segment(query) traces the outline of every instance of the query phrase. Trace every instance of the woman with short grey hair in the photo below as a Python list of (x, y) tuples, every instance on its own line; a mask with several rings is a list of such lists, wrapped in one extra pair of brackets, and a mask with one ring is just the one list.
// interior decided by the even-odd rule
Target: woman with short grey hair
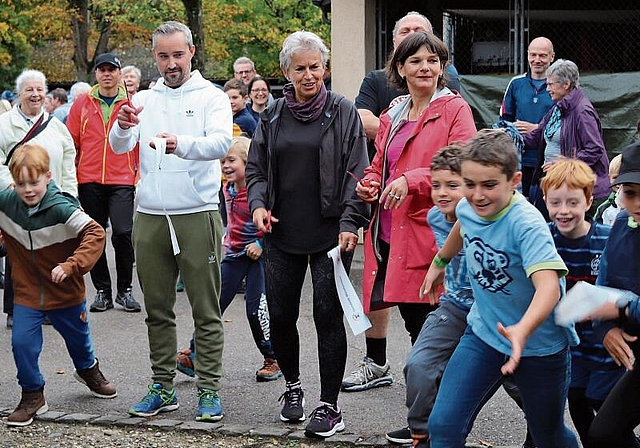
[(286, 381), (286, 389), (281, 398), (283, 405), (280, 417), (281, 421), (298, 423), (305, 420), (303, 392), (300, 380), (300, 339), (297, 327), (302, 288), (308, 266), (312, 276), (314, 317), (317, 335), (320, 378), (320, 400), (305, 429), (305, 435), (313, 437), (328, 437), (345, 428), (337, 402), (346, 363), (347, 344), (342, 311), (336, 288), (332, 261), (326, 253), (339, 245), (343, 266), (348, 272), (358, 238), (358, 230), (366, 222), (368, 207), (355, 196), (355, 181), (351, 176), (361, 176), (368, 163), (365, 134), (355, 105), (342, 96), (326, 90), (322, 79), (329, 51), (320, 38), (312, 33), (300, 30), (287, 37), (280, 53), (280, 66), (288, 82), (283, 89), (284, 98), (278, 99), (262, 113), (252, 141), (246, 171), (248, 194), (254, 224), (264, 235), (264, 246), (271, 339), (277, 360)]
[[(538, 185), (545, 172), (561, 157), (578, 159), (589, 165), (596, 175), (596, 182), (593, 194), (594, 200), (587, 214), (592, 218), (596, 209), (610, 194), (610, 182), (608, 174), (609, 161), (603, 139), (601, 122), (596, 110), (579, 86), (579, 69), (573, 61), (558, 59), (547, 70), (547, 90), (555, 104), (531, 133), (524, 135), (525, 148), (539, 148), (542, 155), (532, 180), (532, 185)], [(534, 187), (530, 199), (548, 220), (548, 214), (539, 188)]]
[(127, 90), (128, 95), (130, 96), (134, 95), (138, 91), (141, 81), (142, 75), (140, 69), (132, 65), (121, 68), (122, 80), (124, 83)]

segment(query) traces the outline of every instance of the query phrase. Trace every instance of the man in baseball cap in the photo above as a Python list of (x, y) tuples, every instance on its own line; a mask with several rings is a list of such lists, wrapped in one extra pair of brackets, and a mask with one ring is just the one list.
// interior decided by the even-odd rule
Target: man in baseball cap
[(122, 67), (121, 63), (118, 57), (112, 53), (102, 53), (95, 58), (94, 70), (99, 69), (97, 68), (104, 64), (109, 64), (118, 69), (121, 69)]
[(73, 102), (66, 124), (73, 138), (78, 155), (77, 174), (79, 199), (85, 212), (106, 229), (107, 221), (111, 222), (116, 269), (116, 280), (112, 282), (104, 252), (90, 273), (93, 284), (97, 292), (94, 301), (90, 306), (90, 312), (104, 312), (114, 307), (113, 294), (117, 303), (125, 312), (141, 312), (141, 307), (132, 294), (132, 281), (134, 256), (131, 235), (132, 231), (134, 188), (139, 164), (137, 150), (124, 154), (114, 154), (108, 142), (108, 134), (122, 106), (128, 103), (128, 94), (122, 81), (121, 63), (118, 57), (112, 53), (104, 53), (95, 57), (94, 70), (97, 84), (93, 86), (87, 95), (82, 96)]

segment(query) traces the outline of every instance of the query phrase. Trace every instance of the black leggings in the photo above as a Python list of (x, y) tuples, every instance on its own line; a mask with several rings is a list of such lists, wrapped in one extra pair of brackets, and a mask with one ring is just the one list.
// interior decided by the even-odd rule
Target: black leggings
[[(282, 251), (271, 244), (267, 244), (264, 252), (266, 268), (267, 301), (270, 315), (271, 341), (279, 365), (287, 382), (297, 382), (300, 378), (300, 343), (297, 325), (302, 288), (308, 265), (311, 273), (313, 292), (313, 314), (318, 342), (318, 354), (321, 385), (320, 401), (336, 404), (346, 364), (347, 350), (346, 334), (343, 319), (343, 313), (336, 290), (334, 277), (332, 260), (327, 257), (326, 251), (312, 254), (293, 254)], [(342, 261), (348, 273), (353, 254), (342, 252)]]
[(590, 427), (587, 448), (627, 448), (639, 445), (633, 434), (634, 428), (640, 424), (640, 365), (636, 363), (633, 370), (628, 372), (623, 376), (609, 393), (605, 401), (598, 411)]

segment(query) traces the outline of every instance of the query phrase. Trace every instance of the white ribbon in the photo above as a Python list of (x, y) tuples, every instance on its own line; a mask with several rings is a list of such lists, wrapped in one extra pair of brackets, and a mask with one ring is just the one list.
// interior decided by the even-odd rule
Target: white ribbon
[(372, 326), (368, 318), (364, 313), (362, 304), (345, 270), (341, 260), (341, 253), (340, 246), (337, 247), (328, 252), (327, 256), (332, 259), (336, 286), (340, 302), (345, 316), (354, 335), (358, 335)]
[(162, 190), (160, 186), (162, 175), (162, 160), (166, 150), (167, 138), (153, 137), (151, 139), (154, 143), (156, 154), (156, 168), (157, 172), (156, 177), (156, 189), (159, 201), (162, 205), (163, 211), (168, 223), (169, 230), (174, 256), (180, 254), (180, 248), (174, 227), (170, 216), (166, 210), (164, 205), (164, 201), (162, 195)]

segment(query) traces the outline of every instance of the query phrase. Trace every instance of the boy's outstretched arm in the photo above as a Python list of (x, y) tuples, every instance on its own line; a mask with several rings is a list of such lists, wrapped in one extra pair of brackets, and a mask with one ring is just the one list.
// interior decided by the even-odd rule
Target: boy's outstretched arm
[[(443, 246), (434, 258), (425, 276), (425, 278), (419, 292), (420, 298), (424, 299), (425, 295), (429, 295), (429, 303), (436, 304), (440, 295), (439, 286), (443, 283), (446, 264), (458, 254), (463, 249), (463, 239), (461, 234), (459, 221), (457, 221), (452, 228)], [(436, 260), (438, 258), (446, 263), (444, 266)]]
[(497, 323), (499, 332), (510, 341), (512, 349), (510, 359), (502, 366), (501, 370), (504, 375), (512, 374), (517, 368), (520, 361), (521, 355), (527, 340), (536, 329), (551, 313), (558, 302), (560, 297), (560, 289), (558, 281), (558, 272), (554, 270), (546, 269), (535, 272), (530, 276), (536, 291), (530, 304), (527, 310), (520, 320), (520, 321), (513, 325), (505, 327), (501, 323)]
[(59, 264), (67, 277), (72, 276), (82, 276), (91, 270), (99, 258), (104, 248), (106, 237), (105, 231), (101, 226), (82, 211), (78, 210), (67, 221), (66, 225), (77, 228), (78, 234), (80, 241), (78, 246), (65, 262)]

